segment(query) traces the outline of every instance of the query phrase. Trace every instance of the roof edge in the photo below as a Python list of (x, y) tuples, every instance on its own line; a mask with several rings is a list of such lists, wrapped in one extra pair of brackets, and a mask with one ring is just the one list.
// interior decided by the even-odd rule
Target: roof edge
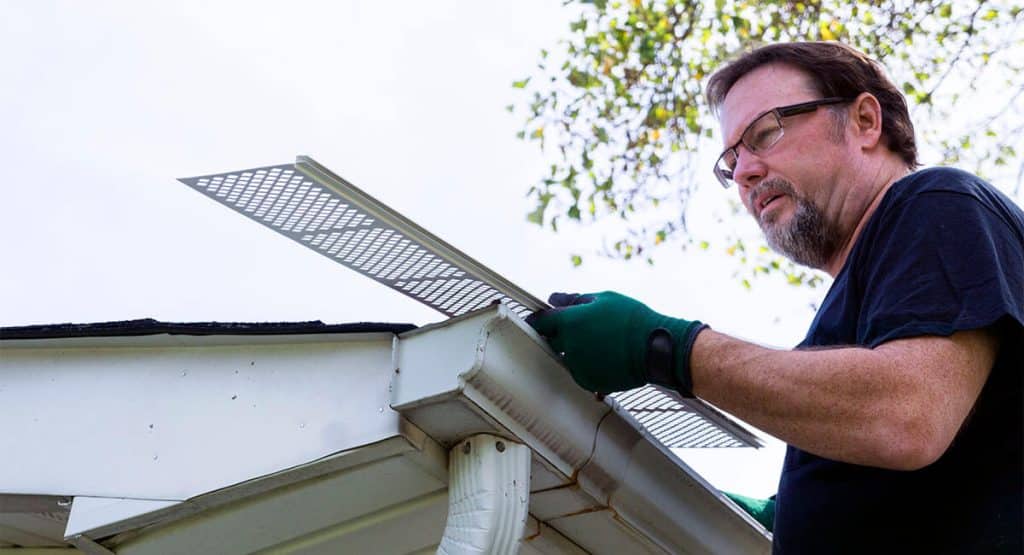
[(155, 335), (161, 334), (202, 336), (217, 335), (247, 336), (252, 335), (294, 335), (317, 334), (387, 333), (400, 334), (417, 328), (414, 324), (365, 322), (338, 324), (326, 324), (319, 320), (295, 322), (259, 322), (255, 323), (235, 322), (167, 322), (146, 318), (141, 319), (92, 323), (69, 323), (0, 327), (0, 340), (46, 339), (86, 337), (117, 337)]

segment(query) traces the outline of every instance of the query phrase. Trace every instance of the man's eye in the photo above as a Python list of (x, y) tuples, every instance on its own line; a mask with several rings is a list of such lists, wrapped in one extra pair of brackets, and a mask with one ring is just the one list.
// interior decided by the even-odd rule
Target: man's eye
[(769, 126), (754, 130), (750, 139), (749, 145), (753, 150), (757, 150), (769, 147), (773, 142), (780, 128), (773, 126)]

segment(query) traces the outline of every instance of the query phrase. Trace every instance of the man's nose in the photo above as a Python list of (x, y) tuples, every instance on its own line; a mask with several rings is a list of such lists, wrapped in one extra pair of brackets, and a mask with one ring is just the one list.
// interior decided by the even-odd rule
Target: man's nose
[(733, 180), (738, 184), (741, 189), (747, 189), (756, 185), (766, 176), (767, 169), (762, 159), (757, 155), (742, 145), (737, 148), (737, 156), (736, 165), (733, 171)]

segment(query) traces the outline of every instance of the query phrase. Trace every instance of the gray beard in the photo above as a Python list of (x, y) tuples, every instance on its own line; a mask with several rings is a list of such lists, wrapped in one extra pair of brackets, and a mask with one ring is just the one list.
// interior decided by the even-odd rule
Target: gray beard
[(797, 205), (788, 225), (775, 225), (775, 218), (769, 217), (759, 222), (769, 245), (772, 249), (798, 264), (822, 270), (834, 254), (839, 243), (837, 230), (825, 219), (823, 212), (803, 196), (798, 196), (791, 184), (786, 180), (776, 179), (759, 185), (787, 194)]

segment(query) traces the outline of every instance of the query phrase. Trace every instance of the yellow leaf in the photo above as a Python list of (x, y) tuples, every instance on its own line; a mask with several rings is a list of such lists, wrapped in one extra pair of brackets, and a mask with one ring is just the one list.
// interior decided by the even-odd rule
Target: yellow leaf
[(819, 32), (822, 39), (827, 41), (832, 40), (836, 40), (836, 35), (834, 34), (826, 23), (822, 22), (819, 27)]

